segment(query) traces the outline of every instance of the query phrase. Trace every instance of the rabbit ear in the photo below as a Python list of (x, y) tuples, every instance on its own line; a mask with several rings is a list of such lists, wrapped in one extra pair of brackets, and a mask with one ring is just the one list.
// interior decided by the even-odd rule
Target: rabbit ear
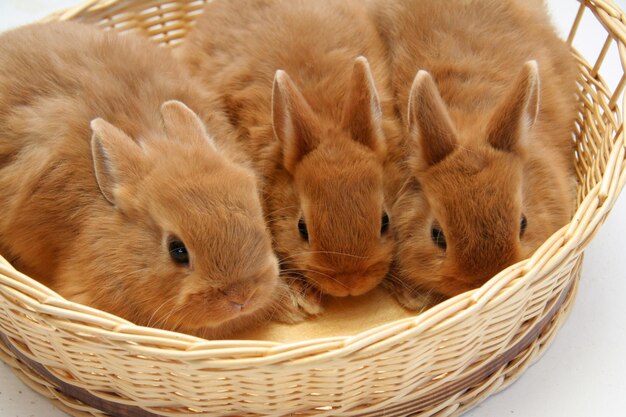
[(285, 71), (278, 70), (274, 79), (272, 97), (272, 115), (274, 134), (281, 144), (283, 152), (283, 165), (292, 175), (296, 166), (302, 159), (318, 145), (320, 128), (315, 114)]
[(532, 127), (536, 120), (539, 107), (539, 77), (537, 61), (528, 61), (524, 66), (509, 94), (495, 112), (488, 126), (487, 134), (488, 142), (495, 148), (503, 151), (521, 153), (526, 146), (525, 139), (527, 133)]
[(365, 57), (357, 57), (354, 64), (350, 89), (345, 107), (343, 118), (343, 127), (350, 131), (353, 140), (366, 146), (378, 154), (384, 154), (386, 148), (382, 122), (382, 114), (380, 102), (375, 86), (368, 61)]
[(127, 135), (119, 129), (102, 119), (98, 118), (90, 122), (93, 133), (91, 143), (92, 154), (96, 179), (103, 196), (112, 204), (116, 206), (114, 190), (121, 184), (126, 184), (138, 180), (142, 176), (141, 161), (141, 148)]
[(410, 93), (407, 119), (410, 135), (417, 143), (417, 151), (420, 159), (427, 167), (437, 164), (454, 151), (457, 141), (455, 129), (445, 104), (432, 77), (427, 71), (419, 70), (413, 82)]
[(200, 118), (193, 111), (180, 101), (171, 100), (164, 103), (161, 107), (161, 114), (166, 132), (167, 136), (182, 143), (201, 145), (209, 145), (212, 149), (216, 149), (215, 143), (207, 132), (204, 124)]

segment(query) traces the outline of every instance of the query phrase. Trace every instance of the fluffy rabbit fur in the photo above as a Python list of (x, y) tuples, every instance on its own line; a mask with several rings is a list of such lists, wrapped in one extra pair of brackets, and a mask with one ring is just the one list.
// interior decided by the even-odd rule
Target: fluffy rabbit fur
[(576, 111), (576, 65), (565, 44), (556, 35), (543, 6), (510, 0), (378, 0), (373, 5), (375, 20), (389, 51), (392, 83), (412, 154), (411, 175), (392, 210), (394, 234), (399, 242), (392, 273), (402, 281), (395, 286), (400, 300), (407, 307), (421, 307), (423, 290), (429, 290), (449, 297), (477, 287), (504, 268), (527, 257), (554, 232), (571, 218), (574, 200), (572, 133)]
[[(0, 35), (0, 252), (22, 271), (40, 280), (71, 300), (111, 312), (140, 324), (184, 331), (207, 337), (220, 337), (264, 317), (278, 286), (278, 265), (264, 221), (254, 173), (231, 150), (217, 149), (213, 138), (229, 142), (232, 132), (210, 95), (200, 95), (167, 52), (132, 36), (120, 36), (77, 24), (59, 23), (25, 27)], [(171, 239), (183, 241), (189, 254), (189, 262), (175, 263), (171, 254)], [(178, 99), (200, 112), (208, 127), (182, 103)]]
[(386, 229), (388, 221), (385, 193), (393, 193), (393, 184), (385, 182), (383, 171), (396, 156), (387, 152), (388, 145), (399, 138), (400, 131), (388, 89), (387, 64), (380, 38), (360, 2), (345, 0), (235, 0), (213, 2), (208, 5), (182, 50), (182, 58), (208, 89), (217, 91), (233, 124), (238, 127), (239, 140), (247, 147), (263, 180), (263, 196), (268, 221), (274, 237), (274, 244), (285, 274), (296, 273), (324, 293), (336, 296), (360, 295), (375, 287), (387, 273), (392, 254), (392, 239)]

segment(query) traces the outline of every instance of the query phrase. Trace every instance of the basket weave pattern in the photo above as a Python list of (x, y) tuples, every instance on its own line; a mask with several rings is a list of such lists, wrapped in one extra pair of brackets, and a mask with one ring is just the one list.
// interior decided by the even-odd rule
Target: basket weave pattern
[[(567, 315), (576, 291), (583, 251), (612, 207), (626, 180), (626, 168), (621, 96), (626, 82), (624, 75), (613, 92), (600, 76), (608, 49), (618, 47), (622, 68), (626, 67), (626, 17), (610, 0), (582, 0), (568, 42), (572, 43), (583, 14), (591, 13), (606, 29), (607, 37), (599, 56), (593, 65), (576, 53), (580, 64), (580, 112), (575, 131), (578, 186), (578, 208), (572, 222), (553, 235), (531, 258), (506, 269), (480, 289), (457, 296), (416, 317), (395, 321), (351, 337), (335, 337), (288, 344), (258, 341), (208, 341), (189, 336), (134, 325), (118, 317), (64, 300), (52, 291), (15, 270), (0, 256), (0, 358), (10, 365), (21, 379), (73, 416), (177, 416), (186, 415), (231, 416), (343, 415), (362, 416), (422, 416), (456, 416), (516, 379), (548, 344)], [(153, 1), (97, 0), (51, 16), (49, 20), (77, 20), (120, 31), (135, 30), (165, 45), (172, 47), (183, 40), (205, 1)]]

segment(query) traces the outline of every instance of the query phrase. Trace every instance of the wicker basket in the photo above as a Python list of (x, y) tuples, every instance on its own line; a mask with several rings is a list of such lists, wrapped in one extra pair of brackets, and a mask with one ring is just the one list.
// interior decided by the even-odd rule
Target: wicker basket
[[(28, 385), (74, 416), (170, 416), (193, 415), (216, 416), (342, 416), (443, 416), (458, 415), (516, 379), (545, 349), (568, 313), (576, 291), (583, 251), (612, 207), (626, 180), (625, 147), (620, 102), (626, 79), (623, 75), (614, 92), (609, 89), (600, 74), (609, 48), (618, 48), (622, 69), (626, 64), (626, 16), (609, 0), (582, 0), (568, 42), (572, 43), (583, 14), (592, 14), (608, 33), (596, 63), (590, 64), (577, 53), (580, 64), (580, 115), (576, 124), (578, 192), (578, 209), (571, 223), (553, 235), (532, 257), (501, 272), (480, 289), (457, 296), (420, 315), (392, 321), (352, 335), (320, 338), (292, 343), (260, 341), (206, 341), (186, 335), (139, 327), (112, 315), (69, 302), (11, 267), (8, 262), (0, 258), (0, 355)], [(135, 29), (168, 47), (182, 41), (203, 5), (203, 1), (148, 0), (144, 1), (100, 0), (54, 15), (49, 20), (74, 19), (121, 31)]]

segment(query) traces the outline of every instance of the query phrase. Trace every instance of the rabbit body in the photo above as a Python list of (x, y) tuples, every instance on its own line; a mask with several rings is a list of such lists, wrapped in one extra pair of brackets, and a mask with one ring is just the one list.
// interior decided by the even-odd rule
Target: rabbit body
[(553, 233), (569, 221), (574, 206), (573, 131), (576, 114), (576, 64), (566, 45), (556, 34), (544, 6), (515, 0), (393, 0), (370, 3), (372, 13), (389, 53), (392, 87), (404, 126), (411, 159), (411, 174), (392, 209), (393, 227), (398, 244), (391, 275), (399, 280), (395, 286), (400, 300), (408, 307), (428, 290), (448, 297), (477, 287), (502, 269), (527, 257)]
[[(238, 129), (238, 139), (247, 149), (262, 180), (263, 199), (276, 250), (285, 273), (306, 277), (305, 284), (334, 296), (359, 295), (375, 287), (387, 273), (391, 258), (393, 242), (387, 230), (390, 218), (387, 212), (387, 201), (397, 186), (394, 180), (401, 154), (394, 144), (399, 140), (400, 132), (388, 87), (387, 62), (378, 34), (360, 2), (340, 0), (238, 0), (214, 2), (208, 4), (196, 27), (181, 49), (181, 58), (206, 87), (217, 92), (233, 125)], [(395, 175), (385, 175), (389, 169)]]
[[(264, 318), (278, 287), (278, 266), (260, 204), (255, 174), (244, 162), (246, 158), (233, 147), (232, 130), (210, 93), (201, 93), (167, 51), (129, 35), (121, 36), (73, 22), (26, 26), (0, 35), (0, 248), (0, 252), (20, 270), (41, 281), (69, 299), (111, 312), (142, 325), (149, 325), (217, 338)], [(182, 102), (198, 112), (204, 123)]]

